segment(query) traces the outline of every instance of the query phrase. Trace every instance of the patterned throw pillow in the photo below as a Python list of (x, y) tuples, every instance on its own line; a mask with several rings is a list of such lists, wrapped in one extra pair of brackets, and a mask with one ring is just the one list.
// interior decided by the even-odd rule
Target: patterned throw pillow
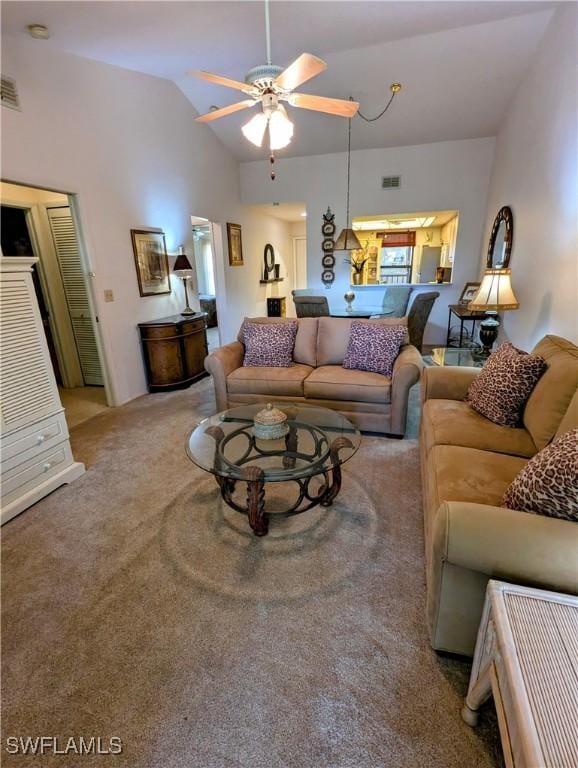
[(471, 384), (465, 399), (472, 408), (496, 424), (511, 427), (517, 427), (521, 424), (523, 409), (534, 387), (547, 368), (547, 363), (543, 358), (521, 351), (508, 342), (501, 345), (488, 359), (486, 364)]
[(578, 522), (578, 427), (566, 433), (538, 453), (528, 462), (509, 487), (503, 497), (502, 506), (531, 513), (544, 515)]
[(390, 378), (393, 374), (393, 365), (399, 353), (400, 347), (406, 342), (407, 328), (401, 325), (390, 325), (352, 320), (348, 346), (343, 362), (343, 368), (374, 372), (382, 374)]
[(242, 366), (251, 367), (291, 367), (295, 364), (292, 359), (298, 325), (296, 321), (276, 324), (256, 323), (245, 321), (243, 331), (243, 339), (245, 347), (245, 354)]

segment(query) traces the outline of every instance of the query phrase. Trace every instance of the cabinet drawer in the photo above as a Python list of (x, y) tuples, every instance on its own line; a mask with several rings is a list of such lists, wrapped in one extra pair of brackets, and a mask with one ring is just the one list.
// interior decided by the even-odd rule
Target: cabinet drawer
[(68, 438), (68, 431), (64, 414), (60, 413), (11, 433), (2, 437), (0, 450), (3, 473), (33, 457), (51, 448)]
[(2, 474), (2, 496), (5, 503), (9, 501), (13, 495), (19, 495), (38, 485), (64, 469), (67, 465), (73, 461), (69, 443), (65, 441), (61, 445), (9, 470)]

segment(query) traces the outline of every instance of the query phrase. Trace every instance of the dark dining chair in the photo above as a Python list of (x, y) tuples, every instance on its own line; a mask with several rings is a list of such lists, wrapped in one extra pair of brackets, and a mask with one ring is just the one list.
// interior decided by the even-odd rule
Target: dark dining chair
[(298, 318), (307, 317), (314, 317), (329, 316), (329, 308), (327, 298), (324, 296), (303, 295), (299, 296), (292, 292), (295, 306), (296, 314)]
[(422, 350), (424, 331), (430, 314), (436, 299), (440, 296), (439, 292), (424, 292), (416, 295), (413, 301), (408, 314), (408, 328), (410, 343), (414, 346), (421, 352)]

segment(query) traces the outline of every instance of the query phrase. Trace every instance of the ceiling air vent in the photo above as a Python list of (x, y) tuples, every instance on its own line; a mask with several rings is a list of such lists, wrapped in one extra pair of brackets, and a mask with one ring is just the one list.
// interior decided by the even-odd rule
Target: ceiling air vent
[(382, 179), (382, 183), (381, 185), (383, 189), (395, 189), (400, 188), (401, 184), (401, 176), (383, 176)]
[(21, 108), (15, 80), (9, 77), (1, 76), (1, 104), (12, 109), (20, 110)]

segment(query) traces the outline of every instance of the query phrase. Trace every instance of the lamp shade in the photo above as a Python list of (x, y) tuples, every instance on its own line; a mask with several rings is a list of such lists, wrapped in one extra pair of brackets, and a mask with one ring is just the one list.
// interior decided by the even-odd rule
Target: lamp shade
[(349, 251), (362, 249), (362, 246), (354, 230), (350, 228), (344, 228), (339, 235), (334, 245), (334, 251)]
[(519, 309), (519, 303), (513, 291), (511, 284), (511, 269), (489, 269), (484, 272), (481, 284), (474, 298), (469, 302), (468, 307), (470, 310), (493, 311)]
[(180, 253), (177, 257), (174, 264), (173, 271), (178, 274), (183, 272), (182, 276), (192, 276), (193, 272), (192, 267), (187, 257), (184, 253)]

